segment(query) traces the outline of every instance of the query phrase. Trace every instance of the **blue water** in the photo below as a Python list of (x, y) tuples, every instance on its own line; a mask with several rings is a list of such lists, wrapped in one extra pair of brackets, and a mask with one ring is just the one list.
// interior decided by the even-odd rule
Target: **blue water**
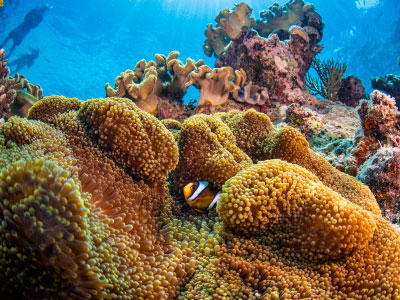
[[(20, 24), (28, 11), (45, 3), (49, 3), (52, 7), (46, 14), (40, 25), (31, 30), (9, 59), (10, 64), (35, 47), (41, 51), (31, 67), (24, 67), (17, 71), (24, 74), (31, 83), (41, 84), (45, 95), (56, 94), (86, 99), (105, 96), (104, 83), (114, 84), (116, 76), (127, 69), (133, 69), (137, 61), (143, 58), (147, 60), (154, 59), (154, 53), (168, 54), (172, 50), (179, 50), (181, 60), (191, 57), (196, 60), (203, 59), (209, 66), (213, 66), (215, 59), (206, 57), (202, 49), (205, 28), (208, 23), (214, 23), (214, 19), (222, 8), (233, 8), (235, 0), (212, 1), (208, 0), (146, 0), (136, 1), (122, 0), (116, 1), (94, 0), (49, 1), (33, 0), (29, 1), (5, 0), (4, 7), (0, 8), (0, 43), (4, 40), (8, 33)], [(324, 59), (333, 58), (348, 65), (346, 75), (353, 74), (361, 78), (368, 91), (371, 91), (370, 77), (391, 73), (400, 73), (397, 59), (400, 55), (400, 0), (317, 0), (311, 1), (321, 15), (325, 24), (323, 42), (324, 50), (318, 57)], [(283, 4), (287, 1), (246, 1), (253, 9), (253, 16), (258, 18), (260, 10), (265, 9), (274, 2)], [(196, 89), (190, 89), (188, 94), (195, 93)], [(4, 48), (9, 51), (10, 41)]]

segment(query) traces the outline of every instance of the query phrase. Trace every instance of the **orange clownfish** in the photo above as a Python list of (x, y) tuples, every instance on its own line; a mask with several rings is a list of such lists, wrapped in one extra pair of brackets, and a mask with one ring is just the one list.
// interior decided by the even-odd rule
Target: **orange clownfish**
[(192, 182), (186, 185), (183, 190), (185, 199), (189, 206), (198, 212), (202, 213), (206, 213), (206, 212), (214, 207), (220, 197), (221, 192), (217, 192), (209, 186), (209, 182), (205, 181), (199, 181), (197, 182)]

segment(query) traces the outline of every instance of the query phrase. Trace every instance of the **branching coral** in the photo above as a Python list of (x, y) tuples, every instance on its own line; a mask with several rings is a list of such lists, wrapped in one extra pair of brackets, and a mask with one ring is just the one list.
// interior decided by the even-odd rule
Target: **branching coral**
[(215, 20), (217, 23), (216, 28), (213, 28), (212, 24), (208, 24), (205, 33), (207, 38), (204, 43), (203, 47), (204, 51), (207, 56), (212, 56), (213, 52), (216, 56), (220, 56), (224, 51), (226, 46), (230, 40), (235, 40), (241, 35), (243, 27), (250, 28), (255, 25), (255, 20), (250, 17), (252, 10), (252, 8), (242, 1), (241, 3), (235, 4), (235, 8), (231, 10), (226, 8), (221, 11)]
[(14, 80), (8, 78), (9, 70), (7, 66), (7, 59), (4, 59), (4, 49), (0, 49), (0, 118), (6, 115), (10, 110), (9, 106), (15, 98), (16, 93), (13, 87), (14, 83)]
[(161, 54), (156, 54), (155, 57), (156, 62), (152, 61), (147, 62), (143, 59), (138, 62), (133, 70), (128, 70), (122, 73), (116, 79), (114, 89), (107, 83), (105, 87), (107, 97), (125, 97), (133, 100), (137, 106), (153, 115), (157, 113), (157, 108), (160, 96), (166, 95), (180, 101), (186, 90), (186, 84), (190, 79), (189, 75), (193, 70), (197, 70), (197, 68), (205, 63), (201, 60), (196, 62), (189, 57), (184, 65), (178, 58), (179, 52), (173, 51), (166, 57)]
[(198, 112), (202, 112), (206, 107), (222, 105), (228, 101), (229, 94), (236, 91), (243, 86), (246, 79), (246, 74), (242, 69), (233, 71), (233, 68), (229, 67), (216, 68), (212, 70), (207, 66), (203, 65), (198, 70), (191, 73), (190, 76), (190, 81), (185, 85), (188, 86), (193, 85), (199, 89), (200, 93), (197, 108)]
[(307, 75), (306, 82), (306, 86), (310, 91), (314, 95), (320, 95), (324, 98), (331, 101), (338, 101), (338, 93), (341, 86), (341, 81), (342, 77), (346, 70), (346, 63), (341, 64), (331, 59), (327, 61), (322, 61), (316, 58), (312, 62), (311, 66), (316, 72), (318, 77), (312, 77), (309, 72)]

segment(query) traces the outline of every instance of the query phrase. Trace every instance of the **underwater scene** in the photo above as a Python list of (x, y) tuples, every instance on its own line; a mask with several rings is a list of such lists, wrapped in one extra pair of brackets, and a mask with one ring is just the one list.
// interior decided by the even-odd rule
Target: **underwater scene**
[(107, 299), (136, 300), (192, 300), (375, 299), (400, 300), (400, 0), (281, 0), (249, 0), (240, 3), (230, 0), (122, 0), (116, 1), (0, 0), (0, 300), (62, 300)]

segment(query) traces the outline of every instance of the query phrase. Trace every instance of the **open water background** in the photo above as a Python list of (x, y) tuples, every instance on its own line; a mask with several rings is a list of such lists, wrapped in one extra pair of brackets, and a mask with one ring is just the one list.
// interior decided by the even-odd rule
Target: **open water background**
[[(143, 58), (154, 60), (154, 53), (168, 54), (172, 50), (179, 50), (181, 60), (191, 57), (196, 60), (203, 59), (209, 66), (213, 66), (215, 59), (209, 58), (203, 53), (202, 46), (205, 38), (204, 31), (208, 23), (215, 24), (214, 19), (222, 8), (234, 8), (235, 0), (142, 0), (138, 1), (122, 0), (115, 1), (105, 0), (56, 0), (52, 1), (32, 0), (4, 0), (4, 7), (0, 7), (0, 43), (4, 40), (8, 33), (21, 23), (26, 13), (31, 9), (47, 3), (52, 7), (46, 14), (41, 24), (29, 32), (24, 41), (16, 49), (9, 59), (10, 63), (29, 52), (32, 47), (40, 50), (39, 56), (30, 68), (25, 67), (18, 71), (25, 75), (31, 83), (41, 84), (45, 95), (55, 94), (78, 98), (82, 100), (105, 96), (104, 83), (114, 84), (116, 76), (127, 69), (133, 69), (137, 61)], [(348, 66), (346, 75), (353, 74), (361, 78), (369, 93), (371, 90), (370, 77), (391, 73), (400, 74), (400, 68), (397, 63), (400, 52), (400, 0), (315, 0), (311, 1), (321, 15), (325, 24), (323, 41), (324, 49), (318, 57), (322, 59), (332, 58), (340, 62), (346, 62)], [(259, 18), (259, 12), (275, 2), (283, 4), (287, 1), (246, 1), (253, 9), (253, 17)], [(196, 98), (196, 91), (193, 87), (185, 98)], [(5, 47), (6, 53), (11, 45), (10, 41)], [(12, 76), (16, 70), (11, 69)]]

